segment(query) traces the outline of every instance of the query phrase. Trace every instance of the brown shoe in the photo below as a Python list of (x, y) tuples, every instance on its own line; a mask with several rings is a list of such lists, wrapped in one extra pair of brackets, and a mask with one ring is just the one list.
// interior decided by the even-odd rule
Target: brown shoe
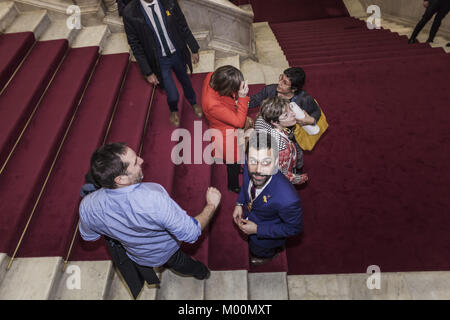
[(194, 112), (197, 116), (201, 118), (203, 115), (202, 109), (200, 105), (196, 104), (195, 104), (191, 107), (193, 107)]
[(178, 112), (171, 112), (170, 114), (170, 118), (169, 118), (171, 123), (176, 127), (178, 127), (180, 124), (180, 120), (178, 114)]

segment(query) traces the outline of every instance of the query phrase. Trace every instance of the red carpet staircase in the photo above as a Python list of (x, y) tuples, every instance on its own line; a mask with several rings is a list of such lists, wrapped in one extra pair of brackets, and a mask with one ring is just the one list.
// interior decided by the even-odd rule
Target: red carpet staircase
[[(270, 24), (290, 64), (304, 67), (308, 77), (307, 91), (317, 98), (329, 120), (330, 128), (313, 153), (305, 153), (305, 168), (312, 180), (299, 190), (304, 207), (304, 233), (288, 242), (287, 250), (263, 267), (249, 267), (247, 242), (234, 226), (231, 215), (237, 195), (226, 190), (226, 171), (223, 165), (189, 164), (173, 165), (170, 153), (178, 141), (172, 132), (164, 94), (158, 90), (152, 96), (152, 88), (143, 79), (135, 62), (129, 62), (129, 54), (98, 55), (98, 47), (69, 48), (65, 40), (35, 42), (32, 34), (0, 34), (0, 251), (18, 257), (61, 256), (73, 261), (109, 259), (102, 239), (92, 244), (82, 241), (75, 231), (78, 220), (79, 191), (88, 167), (91, 153), (104, 142), (123, 141), (139, 152), (144, 160), (144, 180), (160, 183), (191, 216), (199, 213), (205, 202), (204, 195), (208, 186), (213, 185), (222, 191), (222, 204), (210, 226), (195, 245), (185, 245), (186, 250), (214, 270), (233, 270), (246, 269), (252, 272), (288, 272), (292, 274), (309, 274), (362, 272), (371, 264), (381, 264), (385, 271), (442, 270), (450, 268), (447, 236), (450, 232), (450, 218), (445, 213), (450, 205), (446, 190), (450, 179), (449, 117), (446, 109), (449, 100), (448, 79), (450, 59), (442, 49), (433, 49), (426, 45), (406, 45), (406, 39), (385, 30), (367, 30), (361, 21), (346, 17), (320, 20)], [(181, 127), (193, 134), (195, 126), (201, 126), (202, 135), (207, 128), (206, 121), (196, 118), (187, 101), (180, 100)], [(191, 77), (199, 100), (204, 74), (196, 74)], [(263, 85), (253, 85), (250, 93), (256, 93)]]

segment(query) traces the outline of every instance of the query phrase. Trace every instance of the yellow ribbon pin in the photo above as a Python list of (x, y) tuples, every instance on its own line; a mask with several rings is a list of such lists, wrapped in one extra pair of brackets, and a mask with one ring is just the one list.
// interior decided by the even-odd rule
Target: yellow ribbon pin
[(263, 199), (264, 203), (267, 203), (267, 199), (266, 196), (263, 196)]
[(168, 16), (172, 15), (171, 14), (169, 10), (166, 10), (166, 15)]

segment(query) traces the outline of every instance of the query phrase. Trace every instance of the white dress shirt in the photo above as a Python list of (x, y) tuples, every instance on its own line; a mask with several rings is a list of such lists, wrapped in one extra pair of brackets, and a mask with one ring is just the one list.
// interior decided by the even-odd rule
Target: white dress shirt
[(163, 56), (167, 55), (162, 44), (158, 30), (156, 26), (151, 7), (149, 6), (154, 5), (156, 14), (158, 17), (165, 37), (169, 48), (172, 54), (173, 54), (176, 50), (168, 35), (164, 22), (164, 21), (161, 15), (161, 8), (160, 10), (159, 1), (155, 0), (151, 3), (149, 3), (143, 0), (140, 0), (143, 7), (149, 18), (150, 22), (151, 22), (156, 34), (159, 41)]
[[(272, 178), (272, 175), (267, 182), (260, 188), (255, 188), (255, 199), (252, 200), (254, 200), (258, 197), (261, 192), (262, 194), (262, 192), (265, 188), (270, 182)], [(253, 185), (253, 183), (251, 179), (250, 180), (250, 181), (248, 189), (249, 198), (251, 199), (251, 188)]]

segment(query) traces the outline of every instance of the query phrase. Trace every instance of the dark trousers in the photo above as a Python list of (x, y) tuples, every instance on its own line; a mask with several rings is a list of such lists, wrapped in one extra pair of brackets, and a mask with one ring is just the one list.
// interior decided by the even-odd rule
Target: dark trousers
[(170, 259), (168, 260), (164, 266), (182, 274), (192, 276), (200, 280), (204, 279), (208, 276), (209, 272), (208, 268), (201, 262), (195, 260), (185, 253), (179, 249), (176, 253), (172, 255)]
[(241, 165), (239, 164), (226, 164), (227, 168), (227, 181), (228, 189), (232, 191), (240, 187), (239, 182), (239, 174), (241, 169)]
[(196, 104), (196, 95), (194, 90), (190, 79), (187, 73), (186, 66), (182, 61), (182, 60), (177, 52), (168, 57), (159, 57), (162, 79), (162, 80), (167, 96), (167, 101), (169, 108), (171, 112), (177, 112), (178, 108), (179, 94), (174, 80), (172, 74), (172, 69), (183, 88), (184, 95), (191, 105)]
[(275, 255), (283, 250), (283, 247), (268, 248), (264, 248), (257, 245), (250, 239), (249, 240), (249, 246), (250, 252), (254, 257), (263, 258), (273, 258)]
[(423, 28), (432, 17), (436, 13), (429, 35), (427, 42), (433, 42), (434, 38), (438, 31), (440, 26), (443, 19), (448, 13), (450, 10), (450, 0), (430, 0), (427, 8), (422, 18), (418, 23), (415, 28), (411, 36), (411, 40), (415, 40), (418, 35)]

